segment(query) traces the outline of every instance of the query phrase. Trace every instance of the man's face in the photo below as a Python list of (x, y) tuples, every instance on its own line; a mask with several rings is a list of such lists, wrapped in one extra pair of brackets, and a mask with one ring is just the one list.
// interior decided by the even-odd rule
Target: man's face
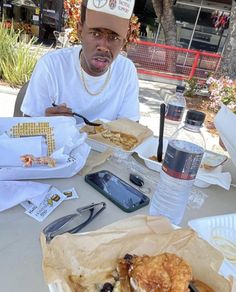
[(124, 39), (114, 32), (108, 29), (100, 28), (88, 28), (85, 22), (81, 28), (82, 51), (81, 62), (82, 68), (89, 74), (93, 76), (97, 76), (101, 75), (106, 72), (108, 68), (119, 53), (121, 49), (124, 44)]

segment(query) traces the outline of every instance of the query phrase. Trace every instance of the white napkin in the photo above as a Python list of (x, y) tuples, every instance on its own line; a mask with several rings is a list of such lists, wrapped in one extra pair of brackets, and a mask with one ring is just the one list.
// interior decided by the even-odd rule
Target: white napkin
[(21, 160), (20, 161), (20, 156), (26, 154), (31, 154), (37, 157), (38, 156), (42, 156), (43, 154), (42, 148), (43, 148), (42, 144), (44, 140), (45, 139), (41, 136), (32, 137), (12, 138), (10, 137), (5, 134), (4, 134), (0, 136), (0, 166), (22, 166), (23, 164)]
[(81, 133), (77, 132), (73, 135), (75, 136), (70, 137), (64, 146), (52, 153), (51, 157), (55, 159), (57, 163), (66, 164), (68, 161), (68, 159), (74, 160), (76, 165), (73, 174), (76, 174), (85, 164), (91, 148), (88, 144), (85, 143), (86, 137), (87, 139), (87, 134), (85, 133)]
[[(197, 174), (196, 181), (195, 185), (199, 187), (207, 187), (210, 185), (217, 185), (227, 190), (231, 189), (230, 188), (231, 180), (231, 174), (228, 172), (221, 172), (222, 168), (222, 166), (219, 166), (211, 170), (202, 169), (202, 168), (199, 169)], [(201, 184), (201, 183), (198, 181), (205, 182)]]
[(20, 203), (27, 200), (31, 202), (35, 205), (37, 206), (41, 203), (51, 187), (51, 186), (52, 185), (35, 182), (26, 181), (0, 181), (0, 211), (2, 211), (12, 207), (19, 204)]
[(218, 131), (221, 138), (235, 166), (236, 166), (236, 114), (235, 114), (228, 108), (224, 105), (222, 103), (221, 108), (215, 117), (214, 122), (215, 126)]

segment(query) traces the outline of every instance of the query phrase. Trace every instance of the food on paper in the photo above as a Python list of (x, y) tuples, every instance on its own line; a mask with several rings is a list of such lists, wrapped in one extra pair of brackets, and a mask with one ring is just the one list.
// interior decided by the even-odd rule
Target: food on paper
[(214, 292), (214, 290), (212, 289), (207, 285), (201, 281), (199, 280), (194, 280), (191, 282), (194, 287), (197, 288), (194, 290), (201, 292)]
[(130, 150), (134, 148), (138, 143), (138, 142), (137, 138), (132, 135), (130, 135), (125, 133), (114, 131), (110, 131), (108, 129), (101, 133), (104, 138), (107, 139), (114, 144), (124, 149), (125, 150)]
[(90, 132), (91, 134), (95, 134), (103, 132), (106, 130), (105, 125), (102, 125), (98, 126), (91, 126), (90, 129), (91, 129)]
[(134, 148), (138, 143), (138, 139), (134, 136), (129, 134), (118, 131), (114, 131), (104, 127), (105, 126), (102, 125), (98, 126), (90, 127), (91, 131), (91, 132), (88, 133), (88, 135), (93, 134), (101, 134), (101, 136), (113, 144), (125, 150), (130, 150)]
[(30, 154), (27, 154), (20, 156), (21, 161), (23, 162), (23, 166), (26, 167), (30, 167), (34, 164), (47, 165), (50, 167), (55, 167), (56, 163), (56, 161), (50, 157), (46, 156), (38, 157), (36, 157)]
[(64, 234), (56, 237), (48, 244), (44, 235), (41, 235), (41, 241), (43, 252), (43, 268), (45, 279), (48, 284), (51, 291), (74, 291), (100, 291), (106, 282), (114, 285), (117, 281), (117, 286), (112, 290), (115, 292), (119, 291), (119, 284), (117, 270), (118, 261), (127, 253), (140, 256), (146, 255), (153, 256), (164, 253), (170, 253), (182, 258), (191, 268), (193, 272), (193, 278), (203, 282), (213, 289), (213, 291), (230, 292), (233, 284), (228, 280), (229, 272), (221, 270), (224, 276), (218, 274), (224, 259), (223, 255), (201, 238), (191, 229), (178, 229), (174, 230), (167, 218), (154, 216), (136, 215), (115, 222), (100, 229), (86, 233), (74, 235), (72, 234)]
[[(112, 121), (104, 122), (99, 126), (90, 126), (86, 125), (79, 129), (81, 133), (85, 132), (88, 136), (88, 144), (94, 149), (100, 152), (104, 151), (109, 147), (117, 149), (118, 148), (129, 152), (135, 149), (137, 146), (142, 144), (145, 140), (153, 135), (153, 132), (149, 128), (134, 121), (127, 119), (120, 119)], [(97, 122), (102, 122), (98, 120)]]
[(192, 269), (188, 263), (183, 258), (171, 253), (163, 253), (158, 255), (152, 256), (145, 255), (141, 256), (126, 254), (125, 257), (118, 260), (117, 269), (114, 273), (114, 283), (105, 282), (100, 288), (98, 285), (98, 291), (103, 292), (107, 291), (124, 292), (138, 291), (147, 292), (154, 291), (159, 292), (172, 292), (176, 291), (181, 292), (185, 292), (190, 291), (189, 287), (190, 283), (192, 288), (198, 288), (197, 292), (213, 292), (213, 289), (204, 283), (198, 280), (193, 280)]

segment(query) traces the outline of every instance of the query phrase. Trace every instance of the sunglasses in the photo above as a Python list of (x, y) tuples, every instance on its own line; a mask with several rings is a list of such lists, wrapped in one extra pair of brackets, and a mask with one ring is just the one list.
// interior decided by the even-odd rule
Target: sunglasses
[(76, 209), (76, 213), (70, 214), (59, 218), (54, 221), (48, 225), (43, 229), (43, 232), (46, 237), (46, 242), (49, 243), (55, 236), (67, 233), (73, 234), (78, 232), (81, 230), (86, 226), (97, 216), (106, 208), (106, 204), (105, 202), (102, 202), (98, 203), (93, 203), (89, 205)]

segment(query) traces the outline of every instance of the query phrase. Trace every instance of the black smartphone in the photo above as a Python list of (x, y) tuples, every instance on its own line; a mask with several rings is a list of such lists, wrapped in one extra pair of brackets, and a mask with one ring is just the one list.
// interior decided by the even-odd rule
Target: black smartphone
[(103, 170), (85, 176), (85, 181), (110, 200), (125, 212), (132, 212), (149, 204), (149, 198), (141, 192), (130, 185), (109, 171)]

